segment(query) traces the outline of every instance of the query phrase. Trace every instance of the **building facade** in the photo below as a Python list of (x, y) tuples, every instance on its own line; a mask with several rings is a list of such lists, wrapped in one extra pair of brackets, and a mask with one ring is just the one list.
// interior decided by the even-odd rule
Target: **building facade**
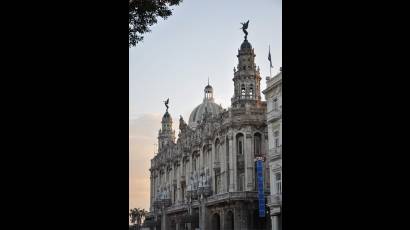
[[(261, 207), (266, 204), (265, 197), (269, 204), (271, 190), (276, 188), (271, 182), (271, 172), (268, 162), (268, 153), (271, 149), (269, 139), (271, 134), (267, 124), (267, 103), (261, 99), (260, 83), (261, 79), (259, 68), (255, 63), (255, 52), (246, 37), (237, 53), (238, 64), (234, 71), (233, 78), (234, 90), (230, 108), (225, 109), (214, 102), (214, 94), (212, 86), (208, 84), (204, 90), (204, 98), (201, 104), (194, 108), (187, 123), (181, 115), (179, 122), (179, 132), (177, 140), (172, 125), (173, 120), (167, 109), (162, 119), (162, 125), (158, 135), (158, 152), (151, 161), (150, 174), (150, 212), (145, 221), (145, 226), (158, 230), (193, 230), (197, 229), (206, 230), (243, 230), (272, 229), (272, 221), (278, 220), (271, 218), (270, 208), (261, 212)], [(257, 171), (256, 159), (266, 159), (262, 164), (262, 170)], [(258, 192), (258, 188), (263, 188), (262, 193)], [(259, 202), (262, 196), (264, 202)]]
[(282, 70), (277, 75), (271, 78), (267, 77), (266, 83), (267, 87), (263, 92), (265, 95), (267, 103), (267, 119), (268, 141), (268, 161), (270, 173), (270, 189), (271, 195), (268, 197), (267, 204), (270, 210), (272, 230), (282, 230), (282, 217), (281, 213), (282, 201)]

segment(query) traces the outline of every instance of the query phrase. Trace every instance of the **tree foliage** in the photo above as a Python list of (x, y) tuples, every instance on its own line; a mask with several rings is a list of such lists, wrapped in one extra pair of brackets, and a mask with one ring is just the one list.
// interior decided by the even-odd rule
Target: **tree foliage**
[(145, 218), (148, 213), (146, 210), (137, 208), (133, 208), (135, 209), (131, 209), (129, 213), (130, 221), (132, 223), (137, 226), (137, 228), (141, 227), (142, 222)]
[(150, 30), (149, 27), (157, 22), (158, 17), (165, 19), (172, 15), (172, 9), (169, 8), (172, 6), (179, 5), (183, 0), (129, 0), (129, 47), (135, 46), (139, 42), (143, 40), (143, 34), (151, 31)]

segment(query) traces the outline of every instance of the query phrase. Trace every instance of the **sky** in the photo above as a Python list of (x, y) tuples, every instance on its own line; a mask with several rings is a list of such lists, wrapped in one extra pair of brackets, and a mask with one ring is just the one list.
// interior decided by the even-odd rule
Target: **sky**
[(173, 15), (165, 20), (160, 20), (151, 27), (151, 32), (144, 35), (144, 40), (135, 47), (129, 49), (129, 149), (130, 153), (129, 170), (129, 208), (137, 207), (149, 210), (150, 181), (149, 176), (150, 159), (154, 156), (158, 132), (162, 116), (165, 111), (164, 101), (169, 98), (169, 111), (174, 121), (173, 127), (178, 133), (178, 123), (180, 114), (187, 121), (192, 110), (203, 101), (204, 91), (208, 79), (214, 90), (215, 102), (226, 108), (230, 106), (230, 99), (233, 94), (233, 69), (237, 64), (237, 52), (244, 38), (240, 23), (249, 20), (248, 35), (248, 40), (254, 48), (256, 56), (255, 61), (261, 72), (261, 90), (266, 88), (265, 77), (269, 75), (269, 63), (268, 58), (269, 44), (272, 60), (272, 75), (278, 72), (282, 64), (282, 0), (184, 0), (179, 6), (173, 7)]

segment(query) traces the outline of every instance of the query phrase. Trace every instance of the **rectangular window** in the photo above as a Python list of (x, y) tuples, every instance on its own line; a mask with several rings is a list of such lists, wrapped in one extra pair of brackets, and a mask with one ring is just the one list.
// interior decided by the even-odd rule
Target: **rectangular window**
[(238, 191), (243, 191), (244, 189), (244, 182), (245, 184), (244, 177), (244, 173), (241, 173), (239, 176)]
[(176, 195), (177, 187), (178, 186), (174, 185), (173, 194), (173, 202), (176, 203)]
[(220, 193), (221, 187), (220, 189), (221, 179), (220, 174), (216, 174), (218, 175), (215, 175), (215, 193), (218, 194)]
[(273, 100), (273, 107), (272, 107), (274, 111), (277, 111), (278, 109), (278, 100), (279, 99), (275, 98)]
[(276, 184), (276, 193), (278, 194), (282, 194), (282, 188), (281, 173), (277, 173), (275, 174)]
[(242, 154), (243, 153), (242, 148), (243, 144), (242, 146), (242, 141), (240, 141), (242, 140), (238, 141), (238, 150), (239, 154)]
[(277, 148), (279, 147), (279, 131), (274, 131), (274, 147)]

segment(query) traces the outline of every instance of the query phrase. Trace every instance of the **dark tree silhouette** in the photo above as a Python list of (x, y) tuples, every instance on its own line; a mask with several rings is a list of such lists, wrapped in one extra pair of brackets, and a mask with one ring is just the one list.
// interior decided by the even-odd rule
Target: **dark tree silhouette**
[(178, 5), (183, 1), (181, 0), (129, 0), (129, 47), (135, 46), (139, 42), (143, 40), (143, 34), (151, 31), (150, 30), (149, 27), (157, 22), (158, 17), (165, 19), (172, 15), (172, 10), (168, 7)]
[(133, 208), (135, 209), (131, 209), (129, 213), (130, 221), (132, 223), (133, 223), (137, 230), (138, 229), (141, 227), (142, 223), (142, 222), (145, 218), (148, 213), (146, 210), (137, 208)]

